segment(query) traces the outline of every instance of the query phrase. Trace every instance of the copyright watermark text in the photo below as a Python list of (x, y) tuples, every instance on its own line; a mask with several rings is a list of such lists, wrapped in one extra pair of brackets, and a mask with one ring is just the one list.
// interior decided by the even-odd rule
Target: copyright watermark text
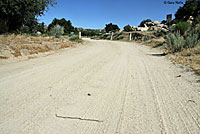
[(183, 1), (164, 1), (164, 4), (168, 4), (172, 5), (177, 4), (184, 4)]

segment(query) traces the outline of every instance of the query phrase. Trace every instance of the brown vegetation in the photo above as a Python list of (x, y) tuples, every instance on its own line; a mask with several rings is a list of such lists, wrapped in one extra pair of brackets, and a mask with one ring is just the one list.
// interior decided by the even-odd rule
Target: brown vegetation
[(194, 48), (188, 49), (184, 49), (183, 51), (175, 53), (176, 54), (168, 54), (168, 57), (174, 61), (175, 63), (182, 64), (182, 65), (191, 67), (194, 71), (200, 75), (200, 43)]
[(6, 59), (12, 57), (16, 57), (30, 55), (36, 54), (53, 50), (59, 50), (57, 49), (67, 48), (77, 43), (69, 41), (69, 37), (56, 38), (54, 37), (46, 36), (48, 37), (36, 36), (21, 35), (17, 35), (11, 34), (13, 35), (0, 35), (0, 58), (2, 59)]

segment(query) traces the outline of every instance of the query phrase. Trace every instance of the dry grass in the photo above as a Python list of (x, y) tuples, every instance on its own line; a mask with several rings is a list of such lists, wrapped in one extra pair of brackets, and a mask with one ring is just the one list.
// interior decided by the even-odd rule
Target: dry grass
[[(16, 57), (21, 56), (22, 56), (21, 50), (24, 49), (28, 50), (30, 54), (36, 54), (49, 51), (56, 49), (68, 48), (69, 47), (75, 44), (69, 41), (69, 37), (64, 37), (60, 38), (50, 37), (49, 36), (45, 37), (40, 36), (36, 37), (25, 35), (16, 35), (12, 34), (10, 35), (0, 35), (0, 52), (5, 50), (4, 48), (6, 47), (1, 47), (1, 46), (5, 46), (8, 47), (11, 52), (12, 50), (12, 53), (10, 53)], [(9, 57), (7, 57), (2, 55), (0, 57), (1, 59), (5, 59)]]
[(160, 47), (162, 43), (163, 44), (165, 41), (166, 40), (162, 37), (158, 38), (155, 38), (148, 40), (144, 42), (142, 42), (144, 45), (151, 46), (155, 48), (158, 47)]
[(61, 48), (67, 48), (71, 46), (67, 43), (63, 43), (62, 45), (61, 43)]
[(194, 71), (200, 75), (200, 42), (197, 46), (197, 47), (190, 49), (186, 49), (180, 52), (173, 54), (168, 54), (169, 58), (173, 60), (176, 64), (177, 63), (187, 66), (190, 66)]
[(19, 50), (16, 50), (15, 53), (11, 53), (16, 57), (22, 56), (22, 55)]

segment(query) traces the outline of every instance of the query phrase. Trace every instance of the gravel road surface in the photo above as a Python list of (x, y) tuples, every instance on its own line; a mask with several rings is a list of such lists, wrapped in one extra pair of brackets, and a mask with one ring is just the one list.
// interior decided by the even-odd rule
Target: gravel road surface
[(166, 57), (161, 55), (157, 50), (133, 43), (126, 42), (100, 41), (85, 39), (85, 45), (55, 53), (51, 55), (19, 62), (3, 63), (0, 66), (0, 133), (3, 134), (117, 134), (181, 134), (200, 134), (200, 79), (191, 72), (176, 66), (169, 61)]

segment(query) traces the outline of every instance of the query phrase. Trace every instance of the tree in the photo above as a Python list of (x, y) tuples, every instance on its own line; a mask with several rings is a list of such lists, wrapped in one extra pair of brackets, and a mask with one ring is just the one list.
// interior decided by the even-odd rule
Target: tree
[(126, 25), (124, 28), (124, 31), (128, 32), (132, 31), (132, 27), (130, 25)]
[(117, 25), (113, 25), (111, 22), (110, 24), (106, 24), (105, 30), (107, 33), (110, 32), (115, 32), (120, 30), (118, 26)]
[(161, 23), (162, 24), (167, 24), (167, 21), (166, 20), (162, 20)]
[(0, 33), (2, 33), (14, 31), (18, 29), (23, 26), (27, 26), (31, 29), (33, 29), (35, 23), (36, 25), (37, 23), (37, 18), (35, 17), (44, 15), (44, 12), (48, 10), (49, 8), (49, 6), (54, 6), (52, 5), (56, 4), (55, 0), (1, 0), (0, 3)]
[(200, 14), (200, 0), (187, 0), (183, 7), (179, 7), (179, 8), (175, 14), (175, 20), (180, 21), (187, 21), (191, 15), (192, 16), (195, 18), (199, 15), (197, 14)]
[(72, 24), (70, 20), (67, 21), (63, 18), (59, 20), (59, 19), (54, 18), (51, 24), (49, 24), (48, 29), (49, 30), (56, 25), (59, 25), (64, 27), (64, 33), (70, 34), (68, 33), (75, 32), (76, 31), (74, 27), (73, 28)]
[(42, 33), (45, 33), (45, 29), (44, 22), (40, 23), (38, 23), (37, 30), (38, 31)]
[(147, 20), (143, 20), (140, 24), (139, 27), (144, 27), (144, 24), (147, 22), (152, 22), (151, 19), (145, 19)]

